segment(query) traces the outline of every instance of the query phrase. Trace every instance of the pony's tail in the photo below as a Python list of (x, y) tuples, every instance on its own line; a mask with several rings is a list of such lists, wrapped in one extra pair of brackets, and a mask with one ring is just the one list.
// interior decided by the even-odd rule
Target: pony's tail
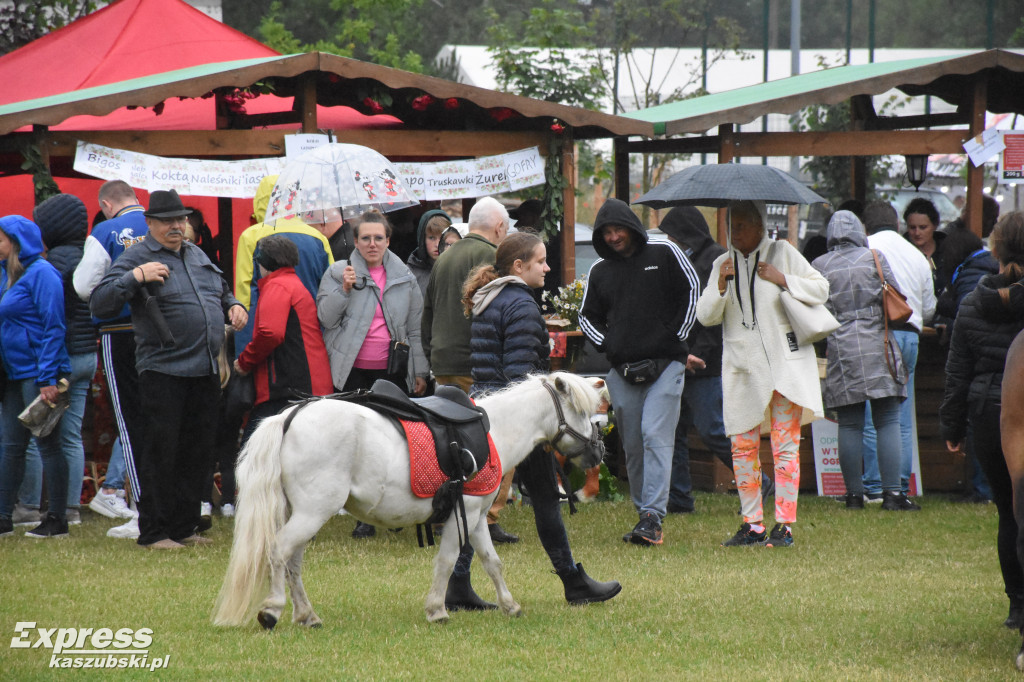
[(215, 605), (213, 623), (217, 625), (241, 625), (249, 619), (268, 590), (270, 558), (278, 551), (275, 540), (278, 530), (284, 525), (287, 503), (281, 480), (281, 461), (280, 452), (284, 435), (283, 425), (286, 415), (265, 418), (251, 435), (240, 456), (237, 467), (238, 494), (233, 543), (227, 571)]

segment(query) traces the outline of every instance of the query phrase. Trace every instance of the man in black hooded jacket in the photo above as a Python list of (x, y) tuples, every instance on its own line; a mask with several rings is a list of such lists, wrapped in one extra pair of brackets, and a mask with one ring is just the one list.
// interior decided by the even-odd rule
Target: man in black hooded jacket
[(688, 350), (686, 340), (695, 322), (699, 282), (693, 266), (678, 247), (668, 242), (649, 242), (646, 230), (627, 204), (612, 197), (598, 210), (592, 241), (600, 258), (591, 266), (580, 312), (580, 327), (595, 347), (606, 355), (612, 367), (607, 382), (625, 454), (632, 500), (641, 518), (623, 540), (641, 545), (662, 544), (661, 522), (666, 513), (676, 425), (678, 421)]
[[(688, 430), (694, 425), (706, 447), (728, 467), (732, 470), (731, 441), (725, 434), (722, 413), (723, 407), (721, 373), (722, 369), (722, 332), (720, 324), (707, 329), (698, 321), (694, 325), (687, 340), (690, 349), (686, 367), (688, 371), (676, 433), (668, 507), (669, 513), (688, 513), (694, 511), (689, 463)], [(707, 285), (715, 259), (727, 250), (712, 238), (706, 220), (696, 207), (674, 207), (663, 219), (660, 228), (684, 253), (692, 263), (699, 277), (701, 289)]]

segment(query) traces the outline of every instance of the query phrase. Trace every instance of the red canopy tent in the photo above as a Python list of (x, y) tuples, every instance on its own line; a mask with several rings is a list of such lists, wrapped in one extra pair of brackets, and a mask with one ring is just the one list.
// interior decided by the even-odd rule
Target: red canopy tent
[[(179, 0), (119, 0), (0, 58), (0, 105), (33, 99), (209, 63), (279, 55), (276, 51)], [(158, 116), (153, 109), (119, 109), (105, 116), (74, 116), (49, 128), (56, 131), (96, 130), (214, 130), (216, 126), (215, 101), (211, 99), (168, 100)], [(324, 128), (341, 129), (390, 128), (402, 123), (392, 116), (368, 116), (347, 107), (318, 107), (318, 118)], [(0, 178), (0, 213), (31, 216), (34, 201), (31, 178), (23, 174)], [(62, 191), (80, 196), (93, 211), (97, 210), (96, 195), (100, 181), (79, 177), (55, 178)], [(248, 112), (254, 114), (291, 109), (292, 98), (262, 96), (246, 103)], [(216, 216), (216, 199), (196, 196), (189, 202), (202, 210), (209, 220)], [(233, 213), (243, 228), (252, 209), (247, 201), (237, 200)], [(140, 191), (140, 201), (147, 202), (145, 193)], [(298, 123), (285, 127), (298, 128)]]

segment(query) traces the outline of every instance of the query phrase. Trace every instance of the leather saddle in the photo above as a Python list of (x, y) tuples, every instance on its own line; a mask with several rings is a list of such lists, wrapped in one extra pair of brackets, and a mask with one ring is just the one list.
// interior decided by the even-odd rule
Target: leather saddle
[(488, 432), (489, 422), (485, 411), (474, 404), (464, 392), (453, 386), (439, 386), (432, 397), (411, 398), (395, 384), (385, 380), (377, 380), (369, 391), (355, 391), (332, 395), (331, 399), (341, 399), (359, 404), (396, 419), (425, 423), (433, 436), (439, 467), (445, 475), (454, 480), (466, 479), (484, 466), (489, 456)]

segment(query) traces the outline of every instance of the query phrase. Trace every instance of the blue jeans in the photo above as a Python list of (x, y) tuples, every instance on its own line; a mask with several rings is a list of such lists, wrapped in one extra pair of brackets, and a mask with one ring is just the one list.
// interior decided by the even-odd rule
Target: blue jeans
[[(70, 355), (71, 367), (69, 394), (70, 404), (59, 425), (61, 447), (68, 465), (67, 507), (76, 508), (80, 506), (85, 457), (82, 435), (82, 423), (91, 382), (97, 367), (97, 353)], [(25, 456), (25, 473), (18, 495), (18, 501), (24, 506), (38, 508), (40, 504), (43, 466), (36, 439), (32, 438)]]
[[(11, 518), (18, 491), (24, 477), (26, 453), (31, 434), (18, 420), (18, 416), (39, 394), (39, 388), (32, 378), (23, 380), (8, 380), (3, 399), (2, 421), (3, 427), (3, 453), (0, 462), (0, 516)], [(59, 422), (52, 432), (45, 437), (38, 439), (39, 450), (43, 460), (45, 480), (48, 490), (61, 491), (61, 494), (51, 495), (48, 511), (55, 514), (61, 520), (65, 519), (68, 481), (68, 465), (61, 449), (61, 431)]]
[(118, 490), (123, 490), (125, 486), (126, 466), (125, 457), (121, 443), (120, 437), (116, 437), (112, 447), (106, 475), (103, 482), (102, 487)]
[(694, 505), (689, 463), (688, 432), (691, 425), (695, 426), (706, 447), (732, 470), (731, 440), (724, 433), (722, 383), (720, 376), (688, 376), (685, 380), (679, 418), (676, 429), (671, 474), (671, 482), (668, 503), (670, 507), (693, 510)]
[[(838, 442), (840, 465), (848, 494), (861, 495), (864, 491), (862, 475), (864, 432), (866, 428), (865, 402), (837, 407), (839, 421)], [(883, 492), (896, 492), (900, 490), (901, 449), (898, 437), (900, 426), (900, 397), (885, 397), (871, 400), (874, 427), (881, 436), (879, 441), (881, 447), (879, 460)]]
[[(901, 448), (900, 456), (900, 476), (902, 492), (909, 492), (909, 484), (913, 463), (913, 424), (915, 405), (915, 370), (918, 358), (919, 338), (918, 333), (907, 331), (892, 331), (893, 338), (898, 346), (908, 372), (907, 391), (907, 399), (900, 404), (899, 417), (899, 424)], [(866, 413), (863, 440), (863, 486), (865, 494), (877, 495), (882, 493), (882, 486), (877, 456), (877, 438), (871, 415), (870, 404)]]
[(626, 382), (614, 369), (609, 372), (606, 379), (625, 456), (631, 499), (639, 514), (653, 513), (660, 520), (666, 515), (671, 477), (676, 428), (678, 424), (684, 386), (685, 367), (682, 362), (672, 361), (653, 384), (632, 385)]

